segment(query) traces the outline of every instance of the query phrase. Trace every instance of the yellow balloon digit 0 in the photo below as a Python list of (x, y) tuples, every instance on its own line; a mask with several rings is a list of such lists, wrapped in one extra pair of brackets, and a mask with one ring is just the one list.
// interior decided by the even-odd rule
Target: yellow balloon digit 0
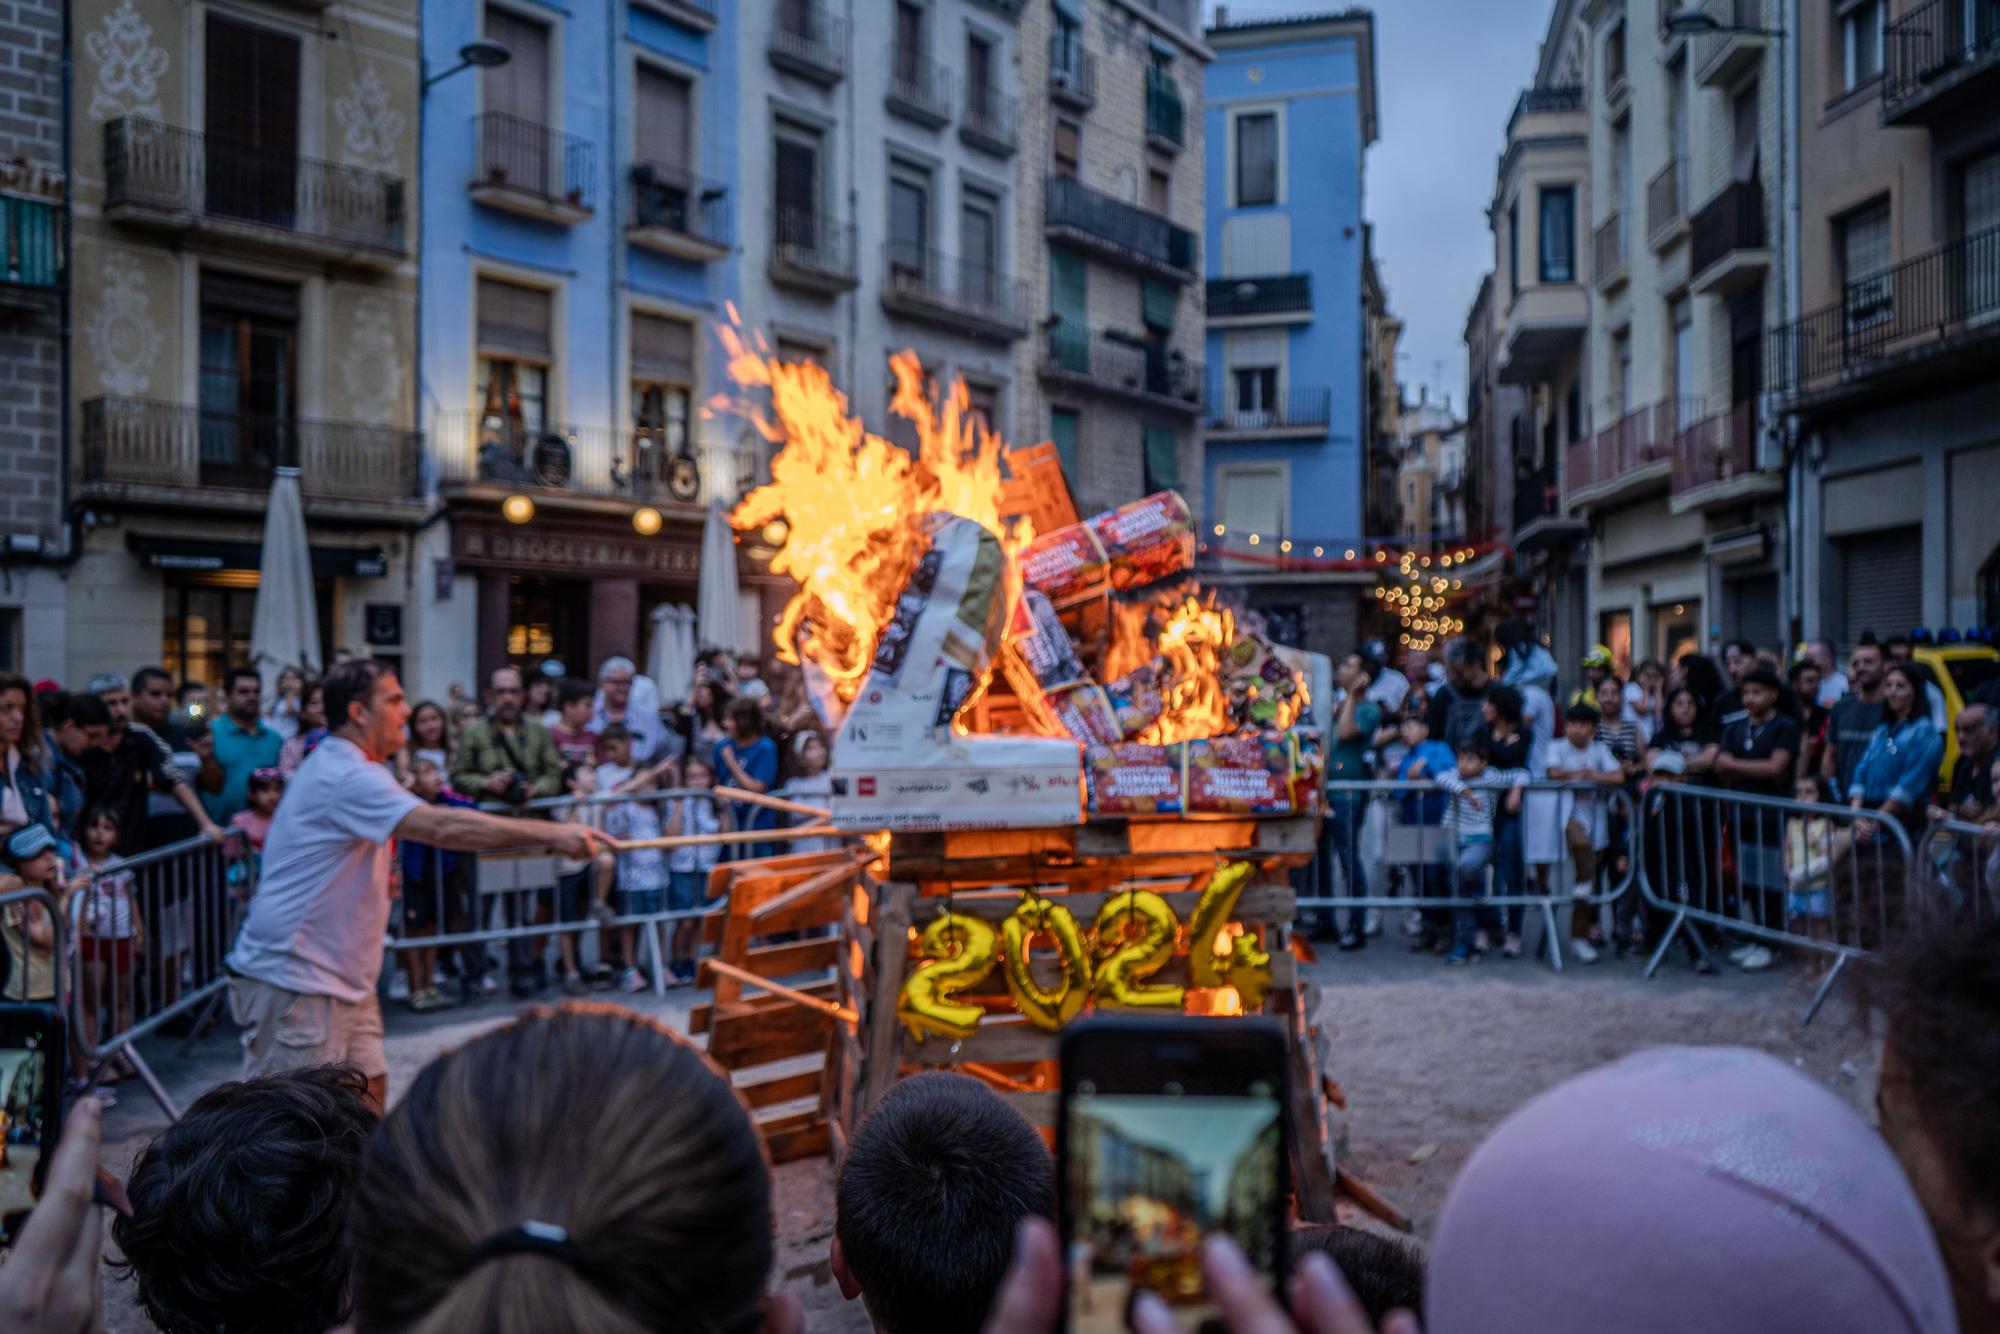
[(913, 1040), (920, 1042), (931, 1032), (959, 1040), (971, 1036), (984, 1012), (978, 1005), (948, 999), (953, 995), (977, 986), (992, 973), (996, 960), (997, 934), (992, 926), (977, 918), (957, 913), (943, 913), (922, 932), (918, 947), (926, 962), (908, 977), (902, 989), (897, 1015)]
[[(1087, 949), (1081, 928), (1069, 908), (1030, 892), (1025, 893), (1012, 914), (1002, 923), (1003, 975), (1017, 1008), (1036, 1027), (1053, 1032), (1078, 1014), (1091, 993), (1092, 979)], [(1053, 938), (1062, 968), (1060, 985), (1045, 988), (1036, 982), (1030, 970), (1030, 940), (1039, 933)]]
[[(1248, 862), (1233, 862), (1218, 869), (1203, 890), (1188, 928), (1189, 970), (1191, 984), (1201, 988), (1234, 986), (1246, 1011), (1258, 1011), (1271, 978), (1271, 959), (1250, 934), (1224, 935), (1241, 894), (1254, 872)], [(1227, 939), (1229, 952), (1219, 954), (1216, 947)]]
[(1185, 987), (1166, 984), (1146, 985), (1141, 981), (1159, 969), (1174, 952), (1178, 924), (1169, 905), (1158, 894), (1143, 890), (1112, 894), (1095, 921), (1096, 950), (1103, 957), (1094, 977), (1093, 992), (1099, 1006), (1140, 1010), (1181, 1010), (1185, 999)]

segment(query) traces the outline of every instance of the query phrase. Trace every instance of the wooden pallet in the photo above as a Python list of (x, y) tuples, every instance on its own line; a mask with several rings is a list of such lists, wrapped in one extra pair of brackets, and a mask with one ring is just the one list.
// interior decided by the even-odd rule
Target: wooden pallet
[[(1335, 1168), (1321, 1085), (1321, 1063), (1308, 1026), (1288, 937), (1297, 898), (1284, 873), (1309, 859), (1317, 842), (1316, 819), (1194, 820), (1100, 824), (1070, 828), (894, 835), (886, 852), (887, 876), (849, 916), (863, 933), (839, 964), (835, 996), (859, 1016), (853, 1033), (835, 1032), (830, 1057), (830, 1128), (836, 1150), (898, 1077), (922, 1068), (953, 1068), (982, 1079), (1046, 1133), (1052, 1132), (1056, 1111), (1058, 1038), (1020, 1018), (997, 972), (977, 989), (953, 997), (985, 1007), (987, 1016), (967, 1039), (913, 1041), (900, 1024), (896, 1008), (912, 963), (912, 931), (946, 908), (996, 922), (1010, 915), (1026, 887), (1061, 901), (1086, 925), (1115, 890), (1142, 886), (1162, 895), (1182, 922), (1189, 920), (1207, 876), (1224, 860), (1251, 860), (1258, 874), (1242, 893), (1233, 918), (1259, 937), (1273, 964), (1262, 1012), (1283, 1022), (1293, 1059), (1291, 1105), (1286, 1109), (1299, 1217), (1334, 1222)], [(1187, 961), (1182, 955), (1152, 976), (1160, 982), (1187, 982)]]

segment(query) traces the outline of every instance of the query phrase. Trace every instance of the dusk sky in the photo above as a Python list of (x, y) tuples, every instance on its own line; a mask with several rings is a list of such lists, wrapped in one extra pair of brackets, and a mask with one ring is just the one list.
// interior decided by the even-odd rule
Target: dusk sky
[[(1366, 215), (1374, 225), (1377, 255), (1393, 309), (1405, 323), (1399, 374), (1413, 401), (1421, 383), (1449, 393), (1454, 409), (1462, 412), (1465, 399), (1464, 323), (1480, 277), (1491, 267), (1491, 237), (1484, 219), (1509, 111), (1520, 89), (1530, 81), (1552, 0), (1355, 0), (1376, 14), (1380, 136), (1368, 160)], [(1225, 0), (1232, 20), (1340, 10), (1343, 0)], [(1217, 5), (1206, 0), (1210, 20)]]

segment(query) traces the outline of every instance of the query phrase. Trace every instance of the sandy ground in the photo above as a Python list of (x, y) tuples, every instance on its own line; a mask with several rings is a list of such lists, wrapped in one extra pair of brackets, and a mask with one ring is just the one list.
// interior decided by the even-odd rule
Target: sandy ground
[[(1625, 1052), (1659, 1043), (1749, 1044), (1790, 1060), (1866, 1112), (1872, 1102), (1877, 1054), (1844, 996), (1836, 995), (1810, 1028), (1797, 1022), (1808, 994), (1783, 970), (1758, 976), (1694, 977), (1676, 960), (1648, 983), (1635, 962), (1606, 961), (1592, 968), (1571, 967), (1559, 978), (1541, 963), (1496, 960), (1450, 971), (1432, 958), (1411, 956), (1393, 935), (1355, 956), (1328, 951), (1304, 971), (1316, 988), (1319, 1021), (1335, 1052), (1332, 1071), (1350, 1105), (1337, 1116), (1343, 1163), (1413, 1216), (1417, 1237), (1427, 1237), (1452, 1175), (1485, 1133), (1512, 1109), (1559, 1080)], [(830, 1172), (822, 1160), (785, 1164), (776, 1179), (777, 1281), (799, 1294), (814, 1332), (863, 1334), (869, 1326), (858, 1306), (843, 1302), (827, 1270), (826, 1254), (833, 1221)], [(493, 1005), (420, 1018), (398, 1011), (388, 1019), (392, 1098), (426, 1061), (513, 1013), (513, 1005)], [(184, 1101), (235, 1072), (234, 1036), (225, 1029), (204, 1039), (183, 1059), (175, 1041), (150, 1042), (145, 1050), (175, 1097)], [(120, 1173), (166, 1119), (137, 1086), (128, 1081), (106, 1119), (106, 1163)], [(150, 1330), (123, 1280), (106, 1275), (107, 1328), (115, 1334)], [(636, 1005), (681, 1027), (690, 1001), (686, 992), (660, 1001), (640, 996)]]

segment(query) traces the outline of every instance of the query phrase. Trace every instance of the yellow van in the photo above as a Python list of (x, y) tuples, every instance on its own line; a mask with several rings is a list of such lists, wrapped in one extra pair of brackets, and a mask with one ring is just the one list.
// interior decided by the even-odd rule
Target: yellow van
[(1945, 697), (1947, 713), (1944, 760), (1940, 775), (1940, 788), (1948, 787), (1959, 756), (1959, 749), (1955, 726), (1958, 713), (1980, 687), (2000, 675), (2000, 651), (1986, 643), (1925, 643), (1914, 646), (1913, 659), (1928, 666), (1936, 678)]

